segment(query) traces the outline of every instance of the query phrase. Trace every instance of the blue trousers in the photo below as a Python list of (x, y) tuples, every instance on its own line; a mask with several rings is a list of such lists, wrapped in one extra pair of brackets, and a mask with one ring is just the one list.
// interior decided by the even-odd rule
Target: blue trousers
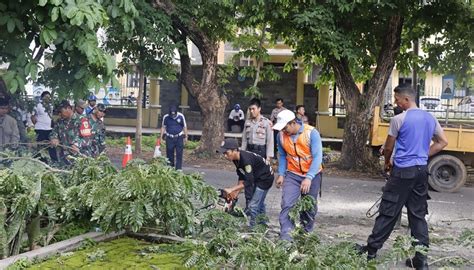
[[(177, 170), (182, 169), (183, 152), (184, 144), (184, 137), (182, 136), (172, 138), (168, 136), (166, 138), (166, 154), (171, 166), (176, 168)], [(175, 151), (176, 153), (176, 164), (175, 161)]]
[[(300, 190), (301, 183), (306, 178), (287, 171), (283, 184), (282, 193), (281, 210), (279, 218), (281, 231), (280, 234), (280, 239), (291, 241), (291, 233), (295, 227), (295, 224), (290, 220), (289, 215), (290, 210), (294, 207), (298, 200), (301, 196), (312, 196), (316, 200), (319, 192), (321, 180), (321, 173), (317, 174), (312, 180), (309, 193), (304, 195), (302, 195)], [(306, 232), (310, 232), (314, 229), (315, 218), (317, 211), (317, 205), (316, 203), (312, 211), (303, 212), (300, 216), (300, 221), (303, 225)]]
[(266, 214), (265, 199), (269, 189), (263, 190), (265, 189), (260, 189), (259, 187), (255, 187), (255, 190), (251, 199), (247, 202), (246, 213), (250, 218), (249, 226), (251, 227), (251, 228), (255, 226), (256, 221), (255, 220), (257, 216), (262, 214), (264, 215)]

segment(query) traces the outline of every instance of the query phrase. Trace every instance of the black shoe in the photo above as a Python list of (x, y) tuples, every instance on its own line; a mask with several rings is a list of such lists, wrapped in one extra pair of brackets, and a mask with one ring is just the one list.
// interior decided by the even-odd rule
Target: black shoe
[(426, 255), (423, 255), (417, 252), (415, 256), (411, 259), (407, 259), (406, 262), (406, 266), (411, 268), (415, 268), (417, 270), (427, 270), (429, 269)]
[(355, 246), (354, 248), (359, 255), (361, 255), (365, 253), (367, 253), (367, 259), (368, 261), (372, 260), (376, 258), (377, 249), (375, 248), (369, 247), (371, 246), (365, 245), (355, 244)]

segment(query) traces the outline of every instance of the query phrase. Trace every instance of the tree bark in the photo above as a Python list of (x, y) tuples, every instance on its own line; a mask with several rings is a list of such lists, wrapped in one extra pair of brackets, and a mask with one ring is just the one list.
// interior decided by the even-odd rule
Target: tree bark
[[(176, 7), (172, 1), (168, 0), (154, 0), (155, 7), (160, 9), (172, 18), (172, 24), (176, 34), (172, 38), (175, 43), (181, 43), (182, 45), (179, 49), (181, 68), (181, 81), (191, 95), (196, 98), (202, 114), (203, 127), (200, 147), (195, 151), (206, 156), (214, 156), (224, 137), (224, 113), (228, 100), (218, 85), (217, 78), (217, 71), (218, 67), (217, 56), (219, 45), (219, 40), (213, 40), (199, 24), (193, 18), (183, 21), (177, 12)], [(188, 38), (194, 43), (200, 52), (203, 64), (201, 80), (199, 82), (195, 77), (191, 65), (191, 61), (186, 48)]]
[(330, 63), (335, 75), (336, 82), (346, 106), (346, 117), (344, 130), (342, 151), (340, 161), (340, 166), (344, 169), (369, 170), (379, 170), (378, 159), (374, 159), (370, 146), (366, 145), (369, 137), (370, 125), (373, 116), (374, 108), (383, 100), (383, 92), (395, 64), (395, 60), (400, 50), (401, 38), (401, 34), (404, 18), (398, 15), (395, 15), (390, 17), (387, 23), (387, 30), (384, 35), (381, 49), (377, 58), (377, 65), (371, 78), (368, 83), (368, 89), (366, 93), (361, 93), (356, 84), (354, 79), (351, 74), (348, 60), (343, 58), (339, 59), (331, 58)]
[(139, 87), (136, 106), (137, 106), (136, 126), (135, 141), (135, 153), (137, 154), (141, 154), (142, 150), (141, 144), (142, 140), (142, 111), (143, 113), (142, 105), (143, 95), (145, 84), (144, 80), (145, 78), (144, 72), (142, 68), (140, 67), (136, 67), (138, 68), (139, 76)]

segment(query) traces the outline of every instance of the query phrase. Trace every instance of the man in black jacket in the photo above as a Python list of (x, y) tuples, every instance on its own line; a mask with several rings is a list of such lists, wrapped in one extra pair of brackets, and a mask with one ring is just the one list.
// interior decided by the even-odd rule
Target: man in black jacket
[(272, 185), (274, 180), (274, 176), (272, 168), (266, 159), (252, 152), (244, 151), (239, 150), (238, 142), (234, 139), (227, 139), (222, 143), (221, 148), (218, 152), (224, 154), (225, 158), (235, 164), (237, 173), (239, 177), (238, 184), (232, 187), (224, 189), (229, 199), (235, 199), (241, 190), (245, 188), (246, 208), (245, 212), (250, 218), (250, 227), (254, 227), (256, 222), (255, 220), (257, 215), (265, 215), (265, 199), (268, 191)]

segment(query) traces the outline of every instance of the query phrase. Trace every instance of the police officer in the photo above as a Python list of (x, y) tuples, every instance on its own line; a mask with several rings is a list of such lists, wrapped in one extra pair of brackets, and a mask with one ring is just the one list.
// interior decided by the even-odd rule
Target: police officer
[(274, 140), (273, 136), (272, 123), (268, 119), (261, 115), (261, 103), (259, 99), (255, 98), (251, 100), (248, 108), (249, 112), (249, 119), (246, 120), (244, 128), (242, 135), (242, 145), (241, 149), (256, 153), (265, 158), (269, 161), (273, 158), (274, 154)]
[(251, 227), (255, 226), (257, 215), (265, 215), (265, 199), (269, 189), (270, 189), (274, 180), (274, 176), (272, 168), (266, 159), (257, 154), (243, 150), (239, 151), (239, 147), (238, 142), (234, 139), (225, 139), (219, 151), (220, 153), (224, 154), (226, 159), (233, 162), (236, 167), (236, 171), (239, 177), (238, 185), (224, 189), (229, 199), (235, 199), (241, 190), (250, 186), (252, 190), (248, 193), (245, 194), (246, 200), (246, 213), (250, 218), (249, 226)]
[(59, 160), (65, 164), (69, 165), (70, 163), (66, 156), (76, 155), (80, 153), (84, 155), (91, 156), (92, 155), (91, 140), (93, 135), (91, 127), (87, 117), (79, 118), (74, 112), (68, 101), (64, 100), (58, 105), (57, 110), (59, 113), (60, 117), (55, 124), (50, 136), (50, 143), (55, 147), (60, 144), (65, 147), (60, 147), (60, 156)]
[[(384, 149), (385, 165), (385, 170), (390, 172), (390, 177), (384, 188), (382, 199), (372, 232), (365, 246), (356, 245), (360, 253), (368, 252), (368, 259), (374, 259), (377, 252), (390, 235), (392, 231), (403, 206), (407, 207), (408, 218), (411, 234), (417, 241), (418, 245), (428, 247), (429, 243), (428, 228), (425, 216), (427, 214), (428, 182), (427, 162), (429, 157), (434, 155), (443, 149), (448, 143), (447, 139), (438, 121), (429, 113), (418, 108), (416, 104), (416, 92), (408, 85), (400, 85), (394, 89), (396, 105), (406, 111), (392, 118)], [(406, 261), (407, 266), (418, 269), (428, 269), (427, 256), (417, 252), (414, 258)], [(391, 158), (395, 142), (397, 146), (392, 164)]]
[(104, 104), (98, 104), (95, 108), (93, 112), (89, 115), (88, 119), (91, 126), (93, 135), (93, 139), (91, 144), (92, 150), (92, 154), (94, 157), (99, 155), (105, 151), (106, 145), (105, 143), (106, 133), (105, 125), (102, 119), (105, 115), (106, 111), (106, 108)]
[[(169, 110), (169, 114), (166, 114), (163, 118), (161, 130), (161, 136), (162, 140), (166, 140), (166, 154), (171, 166), (175, 167), (178, 170), (182, 169), (182, 164), (184, 144), (186, 143), (187, 139), (187, 127), (184, 115), (177, 111), (177, 106), (171, 105)], [(175, 161), (175, 151), (176, 153), (176, 164)]]

